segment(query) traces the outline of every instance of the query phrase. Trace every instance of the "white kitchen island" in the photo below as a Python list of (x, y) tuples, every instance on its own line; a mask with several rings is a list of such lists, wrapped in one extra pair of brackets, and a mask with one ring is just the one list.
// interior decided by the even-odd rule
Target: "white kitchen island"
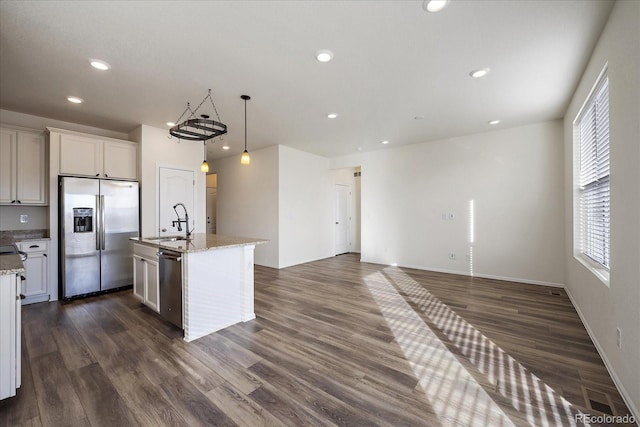
[(182, 268), (182, 323), (185, 341), (191, 341), (239, 322), (244, 322), (255, 318), (254, 307), (254, 249), (257, 244), (266, 243), (266, 240), (198, 233), (193, 235), (187, 240), (178, 240), (172, 241), (170, 236), (141, 238), (131, 238), (134, 242), (134, 294), (156, 312), (161, 313), (160, 282), (157, 251), (167, 250), (180, 253)]

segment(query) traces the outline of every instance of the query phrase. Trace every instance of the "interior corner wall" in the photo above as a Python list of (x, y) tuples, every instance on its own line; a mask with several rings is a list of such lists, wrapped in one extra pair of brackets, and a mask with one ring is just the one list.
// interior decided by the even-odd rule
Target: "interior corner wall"
[(361, 165), (361, 205), (362, 261), (384, 264), (394, 264), (422, 269), (543, 284), (562, 285), (564, 278), (564, 241), (562, 121), (551, 121), (537, 124), (358, 154), (332, 159), (332, 168)]
[(202, 147), (200, 143), (188, 141), (179, 141), (175, 138), (169, 138), (168, 130), (153, 127), (146, 125), (142, 125), (129, 134), (130, 139), (139, 141), (140, 147), (141, 229), (142, 236), (151, 236), (158, 235), (158, 167), (170, 167), (194, 171), (195, 181), (194, 200), (195, 210), (194, 214), (195, 224), (195, 232), (206, 232), (206, 183), (205, 174), (199, 171), (202, 160)]
[(212, 169), (217, 173), (217, 233), (223, 235), (240, 236), (267, 239), (268, 243), (256, 245), (254, 260), (256, 264), (274, 268), (279, 267), (278, 178), (279, 146), (271, 146), (263, 149), (251, 151), (251, 164), (247, 166), (240, 165), (239, 155), (215, 160)]
[[(634, 413), (636, 420), (640, 419), (640, 317), (640, 78), (640, 2), (617, 0), (565, 115), (564, 128), (565, 178), (566, 287), (584, 323), (627, 404)], [(610, 286), (608, 287), (573, 256), (574, 229), (573, 162), (573, 122), (602, 70), (608, 62), (609, 86), (610, 188), (611, 193), (610, 208)], [(622, 349), (616, 346), (616, 327), (622, 330)]]
[(329, 257), (334, 255), (333, 250), (334, 229), (333, 218), (332, 180), (329, 168), (329, 159), (285, 146), (279, 146), (279, 264), (280, 268)]

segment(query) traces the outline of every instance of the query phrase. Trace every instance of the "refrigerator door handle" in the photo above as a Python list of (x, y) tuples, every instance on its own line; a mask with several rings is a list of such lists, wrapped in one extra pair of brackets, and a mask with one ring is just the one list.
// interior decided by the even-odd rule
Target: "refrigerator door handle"
[(101, 210), (101, 203), (100, 196), (96, 194), (96, 222), (95, 226), (96, 242), (96, 250), (100, 250), (101, 248), (101, 228), (102, 228), (100, 224), (101, 216), (100, 214)]
[(104, 250), (106, 249), (106, 244), (105, 239), (106, 241), (105, 224), (105, 196), (101, 194), (100, 199), (100, 213), (101, 217), (100, 221), (101, 243), (101, 249)]

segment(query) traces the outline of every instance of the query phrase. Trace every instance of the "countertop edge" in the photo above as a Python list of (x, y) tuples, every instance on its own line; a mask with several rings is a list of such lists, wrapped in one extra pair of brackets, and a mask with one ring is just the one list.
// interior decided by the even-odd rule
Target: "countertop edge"
[(24, 264), (19, 255), (2, 255), (0, 258), (0, 275), (6, 275), (22, 273), (25, 271)]
[[(210, 245), (208, 244), (204, 247), (184, 248), (181, 244), (190, 243), (190, 242), (183, 240), (168, 242), (157, 241), (155, 236), (151, 239), (147, 238), (132, 237), (128, 239), (134, 243), (156, 248), (169, 250), (182, 253), (192, 253), (223, 249), (268, 243), (268, 240), (263, 239), (225, 236), (220, 236), (229, 239), (243, 239), (243, 241), (235, 243), (216, 244)], [(219, 235), (211, 235), (215, 237)], [(168, 239), (171, 236), (167, 236)]]

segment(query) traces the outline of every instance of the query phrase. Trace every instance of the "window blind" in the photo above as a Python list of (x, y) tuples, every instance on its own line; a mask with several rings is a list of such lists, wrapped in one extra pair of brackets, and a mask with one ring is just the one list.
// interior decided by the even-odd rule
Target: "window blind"
[(609, 111), (608, 78), (605, 73), (598, 82), (592, 96), (585, 106), (576, 123), (579, 134), (579, 149), (580, 157), (579, 186), (580, 246), (580, 252), (607, 269), (609, 268), (610, 248), (610, 183), (609, 176), (610, 172), (609, 151)]

